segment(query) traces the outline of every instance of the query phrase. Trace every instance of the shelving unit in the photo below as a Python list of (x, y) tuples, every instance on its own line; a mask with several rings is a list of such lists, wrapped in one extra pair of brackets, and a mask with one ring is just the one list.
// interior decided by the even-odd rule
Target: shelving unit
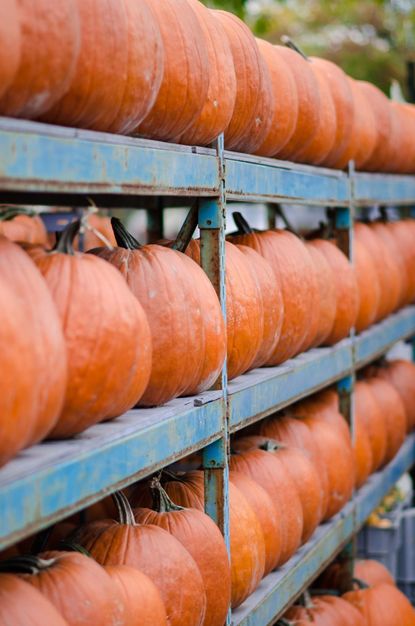
[[(256, 369), (228, 383), (224, 369), (218, 388), (195, 397), (177, 399), (160, 408), (132, 410), (112, 422), (97, 425), (72, 440), (43, 443), (23, 452), (0, 471), (0, 550), (125, 486), (193, 452), (203, 450), (206, 490), (206, 510), (217, 522), (228, 540), (227, 446), (229, 435), (334, 382), (347, 396), (353, 393), (354, 372), (386, 352), (397, 340), (415, 338), (415, 306), (400, 311), (358, 336), (351, 336), (333, 347), (314, 349), (275, 368)], [(352, 250), (354, 208), (379, 205), (415, 206), (415, 177), (346, 173), (223, 151), (222, 136), (214, 148), (196, 148), (64, 128), (0, 117), (0, 202), (86, 206), (91, 200), (101, 207), (136, 207), (140, 196), (190, 197), (199, 199), (199, 225), (202, 243), (202, 264), (218, 293), (226, 316), (224, 239), (226, 200), (330, 206), (335, 210), (339, 239), (346, 253)], [(341, 513), (318, 529), (312, 539), (282, 568), (267, 577), (251, 597), (228, 618), (231, 625), (262, 626), (273, 622), (347, 543), (401, 474), (415, 463), (415, 436), (410, 436), (395, 459), (381, 472), (373, 476)]]

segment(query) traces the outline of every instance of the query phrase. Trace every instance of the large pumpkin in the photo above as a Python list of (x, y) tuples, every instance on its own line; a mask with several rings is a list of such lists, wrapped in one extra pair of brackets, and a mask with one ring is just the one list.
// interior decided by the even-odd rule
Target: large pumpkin
[(395, 265), (396, 269), (399, 274), (400, 279), (398, 283), (400, 288), (399, 298), (398, 300), (397, 307), (402, 306), (406, 303), (408, 293), (410, 290), (410, 283), (411, 279), (408, 273), (408, 268), (406, 264), (404, 256), (401, 249), (401, 245), (396, 238), (387, 223), (379, 221), (371, 224), (373, 230), (383, 242), (388, 249)]
[(359, 305), (357, 317), (355, 323), (355, 328), (357, 332), (361, 332), (370, 326), (378, 317), (381, 287), (379, 274), (375, 264), (375, 260), (363, 244), (357, 238), (354, 243), (354, 256), (353, 260), (359, 296)]
[(328, 605), (335, 611), (336, 626), (367, 626), (367, 625), (363, 617), (355, 607), (342, 598), (335, 595), (323, 595), (312, 599), (313, 603), (318, 606), (322, 606), (323, 608)]
[(360, 87), (359, 82), (349, 78), (350, 82), (355, 104), (354, 109), (355, 113), (352, 133), (356, 142), (351, 158), (353, 159), (357, 170), (365, 169), (366, 163), (370, 162), (376, 148), (378, 135), (375, 115), (367, 96)]
[(383, 171), (389, 167), (394, 155), (392, 141), (393, 141), (392, 126), (392, 113), (389, 100), (383, 92), (374, 85), (366, 81), (356, 81), (360, 90), (366, 97), (374, 115), (376, 126), (376, 139), (375, 148), (372, 154), (365, 164), (364, 169), (368, 171)]
[(414, 171), (414, 165), (415, 153), (413, 145), (414, 127), (414, 119), (406, 105), (396, 101), (390, 100), (389, 105), (391, 109), (393, 122), (392, 127), (393, 138), (395, 151), (393, 160), (388, 165), (388, 172), (409, 173)]
[(180, 395), (192, 395), (208, 389), (217, 379), (223, 364), (226, 348), (225, 329), (219, 301), (212, 285), (203, 270), (183, 253), (156, 244), (141, 246), (124, 228), (119, 220), (113, 217), (112, 221), (117, 242), (120, 248), (99, 248), (91, 252), (108, 261), (122, 273), (131, 290), (146, 312), (151, 331), (153, 354), (153, 360), (150, 378), (140, 403), (146, 407), (162, 404)]
[(351, 436), (348, 424), (343, 416), (340, 412), (338, 393), (332, 389), (326, 389), (310, 397), (295, 404), (287, 410), (289, 413), (298, 417), (310, 417), (324, 421), (330, 425), (333, 431), (337, 432), (345, 441), (348, 446), (351, 442)]
[(358, 381), (355, 386), (355, 420), (362, 423), (368, 434), (372, 451), (372, 461), (373, 463), (371, 471), (375, 471), (381, 467), (385, 460), (387, 449), (387, 427), (385, 417), (368, 383), (364, 381)]
[(153, 479), (151, 486), (153, 501), (152, 509), (140, 508), (134, 510), (134, 515), (136, 522), (144, 524), (153, 524), (167, 531), (183, 545), (193, 558), (201, 574), (206, 595), (206, 614), (203, 622), (204, 626), (223, 626), (230, 605), (231, 593), (231, 574), (228, 556), (224, 540), (216, 524), (204, 513), (192, 508), (186, 508), (179, 506), (172, 501), (157, 479)]
[(137, 569), (124, 565), (114, 565), (104, 567), (111, 578), (113, 585), (120, 600), (119, 614), (121, 626), (168, 626), (166, 612), (162, 598), (158, 589), (151, 579)]
[(268, 68), (260, 53), (254, 37), (248, 27), (237, 16), (225, 11), (213, 11), (214, 17), (220, 21), (226, 33), (232, 54), (237, 84), (235, 105), (230, 123), (225, 132), (225, 145), (227, 149), (250, 153), (254, 152), (261, 146), (267, 135), (272, 123), (273, 105), (273, 96)]
[(63, 325), (68, 357), (68, 378), (64, 405), (58, 422), (50, 435), (54, 437), (66, 437), (80, 432), (92, 424), (118, 416), (136, 404), (140, 398), (148, 382), (151, 363), (151, 339), (147, 320), (143, 310), (129, 290), (119, 273), (108, 264), (94, 256), (74, 252), (72, 242), (80, 223), (72, 223), (67, 227), (54, 251), (39, 257), (35, 260), (49, 287)]
[(375, 626), (415, 626), (415, 611), (406, 596), (394, 586), (386, 583), (382, 583), (369, 588), (356, 589), (346, 593), (343, 597), (357, 608), (366, 619), (368, 624)]
[(297, 89), (293, 74), (288, 64), (275, 48), (272, 44), (262, 39), (256, 39), (258, 48), (262, 57), (268, 68), (273, 94), (273, 100), (272, 123), (262, 143), (256, 150), (256, 154), (271, 157), (277, 154), (287, 143), (291, 138), (295, 130), (298, 116), (298, 100)]
[(159, 26), (165, 53), (164, 70), (159, 91), (154, 103), (148, 114), (135, 131), (146, 137), (172, 141), (179, 141), (184, 132), (196, 122), (202, 112), (208, 93), (210, 78), (209, 58), (205, 32), (201, 26), (197, 15), (186, 0), (150, 0), (150, 4)]
[(38, 244), (43, 246), (47, 246), (48, 241), (46, 229), (42, 220), (36, 213), (25, 209), (15, 208), (10, 208), (0, 212), (0, 234), (13, 241), (21, 243)]
[(355, 463), (355, 487), (359, 488), (365, 483), (372, 471), (374, 466), (371, 440), (366, 425), (365, 420), (357, 416), (356, 414), (354, 422), (354, 436), (353, 447)]
[[(314, 310), (317, 312), (315, 316), (311, 310), (310, 315), (313, 320), (316, 317), (318, 323), (316, 333), (310, 332), (310, 339), (307, 343), (307, 347), (315, 347), (321, 345), (329, 337), (335, 321), (337, 300), (335, 281), (335, 275), (331, 267), (323, 253), (316, 247), (307, 242), (307, 248), (315, 268), (317, 278), (318, 288)], [(308, 327), (312, 329), (312, 324)]]
[(5, 626), (70, 626), (68, 623), (49, 600), (32, 586), (13, 574), (0, 574), (0, 623)]
[[(103, 245), (109, 245), (116, 246), (116, 242), (109, 217), (95, 213), (88, 213), (82, 220), (82, 226), (84, 227), (83, 242), (83, 246), (82, 251), (87, 251)], [(80, 249), (80, 242), (78, 236), (74, 241), (74, 245), (75, 249)]]
[(396, 360), (386, 361), (381, 368), (377, 369), (377, 374), (390, 382), (398, 392), (405, 407), (407, 423), (407, 432), (409, 432), (415, 427), (415, 364), (410, 361), (397, 359)]
[[(32, 375), (33, 391), (29, 392), (31, 406), (27, 408), (26, 425), (32, 424), (30, 431), (25, 434), (25, 426), (13, 421), (13, 411), (2, 413), (17, 431), (13, 440), (17, 434), (22, 446), (39, 442), (55, 427), (63, 407), (67, 382), (67, 366), (66, 347), (60, 318), (48, 288), (38, 269), (21, 248), (7, 239), (0, 236), (0, 276), (11, 288), (19, 300), (19, 307), (24, 319), (21, 333), (24, 339), (26, 328), (32, 332), (32, 345), (29, 351), (19, 352), (19, 340), (9, 346), (16, 351), (16, 358), (24, 359), (26, 369), (31, 367), (30, 354), (34, 352), (36, 370)], [(12, 391), (16, 384), (15, 380), (3, 395), (11, 395), (12, 403), (17, 408), (24, 400), (15, 398)], [(2, 445), (8, 446), (7, 427), (2, 437)], [(4, 368), (4, 376), (9, 376), (5, 361)], [(2, 304), (7, 310), (8, 302), (2, 299)], [(4, 345), (4, 354), (7, 358), (7, 347)], [(24, 380), (25, 376), (23, 371), (19, 376)], [(10, 335), (10, 341), (14, 335)]]
[(403, 305), (411, 304), (415, 298), (415, 248), (413, 244), (415, 232), (413, 220), (399, 220), (395, 222), (391, 222), (386, 225), (392, 234), (395, 240), (403, 260), (407, 277), (406, 289), (401, 301)]
[(60, 552), (56, 551), (42, 553), (37, 556), (21, 556), (1, 564), (2, 570), (16, 572), (23, 579), (39, 591), (52, 603), (67, 622), (69, 626), (82, 626), (91, 622), (99, 626), (107, 626), (115, 621), (119, 608), (120, 600), (108, 574), (92, 559), (77, 552)]
[(405, 439), (407, 422), (406, 421), (406, 413), (404, 405), (397, 391), (390, 382), (377, 376), (367, 378), (367, 382), (383, 415), (387, 433), (386, 442), (386, 451), (384, 460), (385, 464), (392, 460), (400, 448)]
[(354, 576), (368, 585), (372, 586), (383, 583), (394, 585), (395, 583), (394, 578), (385, 565), (378, 561), (369, 559), (357, 559), (354, 564)]
[(163, 72), (164, 55), (159, 28), (147, 1), (123, 0), (108, 0), (104, 11), (99, 0), (76, 0), (76, 11), (80, 18), (81, 43), (79, 56), (75, 71), (71, 76), (64, 94), (57, 104), (45, 113), (43, 119), (49, 122), (126, 134), (132, 132), (148, 112), (157, 96)]
[(206, 596), (200, 571), (194, 560), (181, 543), (166, 531), (154, 525), (137, 524), (134, 519), (134, 514), (125, 496), (121, 493), (116, 496), (119, 509), (119, 521), (106, 520), (91, 523), (80, 528), (73, 536), (73, 541), (84, 547), (100, 565), (127, 565), (139, 570), (150, 578), (160, 591), (166, 610), (169, 626), (202, 626), (206, 608)]
[(227, 128), (231, 120), (235, 105), (237, 84), (232, 55), (225, 29), (219, 20), (215, 19), (214, 15), (198, 0), (186, 0), (195, 12), (204, 34), (209, 60), (209, 85), (206, 99), (199, 115), (181, 137), (180, 142), (186, 144), (203, 145), (209, 145)]
[(0, 55), (0, 98), (6, 91), (9, 86), (12, 82), (18, 69), (21, 52), (21, 27), (19, 19), (18, 4), (17, 0), (5, 0), (1, 3), (0, 10), (0, 40), (2, 44)]

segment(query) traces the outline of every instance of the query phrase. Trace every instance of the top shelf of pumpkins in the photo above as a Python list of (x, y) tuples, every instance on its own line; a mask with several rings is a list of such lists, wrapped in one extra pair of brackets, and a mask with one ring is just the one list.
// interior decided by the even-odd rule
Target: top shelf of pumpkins
[(0, 114), (113, 133), (134, 134), (153, 139), (204, 146), (209, 145), (220, 133), (225, 132), (225, 147), (230, 150), (342, 169), (353, 159), (358, 170), (410, 173), (415, 172), (415, 107), (391, 101), (372, 84), (351, 79), (335, 64), (320, 58), (307, 59), (291, 49), (254, 38), (248, 27), (235, 16), (225, 11), (209, 10), (196, 0), (107, 0), (105, 12), (98, 0), (33, 0), (29, 2), (2, 0), (0, 18)]

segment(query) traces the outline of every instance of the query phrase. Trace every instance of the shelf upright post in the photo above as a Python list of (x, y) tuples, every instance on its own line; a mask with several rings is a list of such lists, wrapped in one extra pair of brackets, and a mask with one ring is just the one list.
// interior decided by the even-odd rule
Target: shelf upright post
[[(219, 194), (217, 198), (209, 199), (200, 199), (199, 204), (199, 220), (201, 255), (201, 264), (213, 284), (220, 299), (223, 315), (226, 322), (225, 254), (225, 235), (226, 213), (224, 156), (224, 140), (222, 135), (218, 138), (216, 146), (219, 171)], [(229, 508), (228, 504), (229, 452), (229, 438), (227, 396), (227, 375), (225, 362), (221, 375), (215, 386), (222, 391), (223, 417), (222, 437), (205, 448), (203, 452), (203, 462), (205, 474), (205, 511), (215, 520), (223, 534), (229, 551)]]

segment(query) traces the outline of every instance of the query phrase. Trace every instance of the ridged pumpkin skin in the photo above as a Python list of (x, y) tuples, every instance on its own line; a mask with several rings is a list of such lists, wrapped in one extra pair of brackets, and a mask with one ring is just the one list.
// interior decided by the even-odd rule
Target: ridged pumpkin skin
[(387, 434), (387, 441), (386, 452), (384, 462), (387, 463), (392, 460), (399, 450), (405, 439), (406, 433), (406, 414), (404, 405), (398, 393), (391, 383), (377, 376), (366, 379), (373, 393), (376, 401), (384, 416)]
[(47, 231), (41, 218), (37, 215), (23, 214), (16, 212), (6, 210), (4, 214), (0, 213), (0, 234), (15, 242), (35, 244), (47, 246), (48, 240)]
[(366, 329), (378, 318), (378, 314), (381, 288), (379, 274), (376, 268), (375, 261), (371, 254), (361, 242), (357, 239), (354, 243), (354, 255), (353, 260), (358, 290), (359, 296), (359, 307), (357, 317), (355, 323), (355, 328), (358, 333)]
[(82, 626), (89, 623), (93, 623), (97, 626), (106, 626), (115, 620), (120, 600), (108, 574), (92, 559), (82, 554), (75, 552), (67, 552), (53, 551), (39, 554), (36, 558), (35, 570), (30, 573), (22, 573), (18, 575), (38, 590), (54, 605), (70, 626)]
[(414, 129), (413, 122), (413, 118), (410, 114), (406, 106), (399, 102), (391, 100), (388, 102), (392, 112), (393, 123), (392, 128), (394, 147), (394, 158), (388, 167), (388, 172), (407, 173), (413, 171), (414, 158), (413, 135)]
[(373, 586), (383, 583), (394, 585), (395, 581), (392, 575), (386, 567), (385, 565), (380, 562), (375, 560), (365, 559), (359, 560), (359, 559), (354, 562), (354, 576), (368, 585)]
[(338, 393), (332, 389), (326, 389), (295, 404), (289, 408), (289, 413), (299, 417), (312, 417), (315, 419), (319, 419), (329, 424), (333, 430), (339, 434), (344, 439), (348, 445), (351, 443), (351, 434), (347, 423), (344, 417), (340, 412)]
[(76, 0), (61, 0), (57, 1), (43, 0), (18, 0), (18, 10), (21, 34), (20, 43), (20, 61), (11, 83), (0, 101), (0, 114), (16, 117), (36, 118), (45, 112), (59, 100), (69, 87), (74, 71), (79, 52), (80, 30)]
[(387, 450), (387, 426), (384, 414), (376, 399), (376, 398), (369, 384), (364, 381), (358, 381), (355, 386), (355, 419), (362, 422), (368, 434), (372, 451), (372, 472), (376, 471), (384, 464)]
[(272, 44), (264, 40), (256, 38), (259, 51), (268, 68), (273, 95), (273, 100), (272, 123), (262, 143), (256, 150), (256, 154), (267, 157), (271, 157), (277, 154), (288, 142), (291, 138), (295, 130), (298, 116), (298, 100), (297, 89), (294, 77), (286, 61), (277, 52)]
[[(307, 248), (315, 268), (317, 279), (318, 289), (315, 308), (317, 314), (318, 326), (313, 340), (309, 343), (308, 347), (315, 347), (321, 345), (329, 336), (334, 324), (336, 313), (336, 306), (337, 302), (335, 282), (335, 276), (332, 269), (323, 253), (317, 247), (307, 244)], [(312, 310), (309, 317), (313, 317)], [(313, 332), (309, 334), (313, 337)]]
[(409, 288), (410, 281), (404, 257), (397, 241), (387, 223), (380, 222), (373, 222), (370, 226), (373, 230), (383, 242), (388, 249), (395, 265), (395, 272), (397, 276), (397, 283), (399, 286), (399, 297), (395, 308), (398, 308), (404, 305)]
[(370, 588), (354, 590), (344, 594), (343, 598), (355, 606), (361, 613), (367, 621), (370, 626), (415, 626), (415, 611), (406, 596), (394, 586), (386, 583), (382, 583)]
[(150, 109), (157, 95), (162, 78), (164, 56), (160, 32), (147, 0), (106, 0), (105, 11), (100, 0), (76, 0), (76, 12), (79, 13), (81, 38), (80, 51), (75, 70), (64, 95), (55, 106), (46, 111), (42, 119), (48, 122), (97, 130), (127, 134), (133, 131)]
[(180, 143), (206, 146), (210, 144), (228, 127), (231, 120), (235, 105), (237, 87), (235, 70), (231, 50), (224, 27), (204, 5), (198, 0), (186, 0), (194, 11), (204, 34), (209, 60), (209, 85), (206, 99), (201, 112), (191, 125), (180, 138)]
[(289, 66), (293, 74), (297, 90), (298, 102), (298, 114), (296, 128), (291, 138), (281, 150), (277, 154), (278, 158), (290, 160), (296, 159), (297, 153), (306, 149), (308, 145), (312, 142), (319, 128), (320, 110), (320, 99), (319, 86), (316, 77), (309, 64), (300, 54), (284, 46), (275, 46), (275, 49), (282, 58)]
[(121, 272), (131, 290), (144, 309), (150, 326), (152, 340), (153, 360), (149, 382), (140, 402), (144, 406), (160, 405), (180, 395), (193, 395), (209, 388), (218, 377), (224, 360), (226, 348), (225, 328), (219, 301), (211, 283), (201, 268), (185, 254), (156, 244), (141, 246), (134, 240), (130, 247), (127, 231), (122, 231), (122, 240), (116, 239), (125, 247), (97, 249), (91, 252), (108, 261)]
[(123, 565), (116, 566), (106, 566), (105, 570), (111, 578), (114, 587), (120, 599), (120, 605), (119, 609), (120, 619), (120, 623), (124, 626), (168, 626), (166, 613), (163, 601), (160, 592), (150, 578), (137, 569)]
[(265, 546), (265, 562), (264, 577), (277, 567), (281, 554), (283, 537), (282, 528), (279, 519), (279, 512), (268, 494), (261, 485), (247, 476), (247, 475), (237, 471), (230, 471), (230, 482), (237, 487), (255, 513), (257, 517), (263, 533)]
[(212, 13), (221, 23), (226, 33), (232, 54), (236, 77), (236, 97), (234, 111), (229, 125), (225, 131), (225, 147), (230, 150), (252, 153), (256, 151), (263, 142), (272, 124), (273, 96), (268, 68), (260, 53), (254, 37), (248, 27), (237, 16), (225, 11), (217, 10)]
[(355, 487), (360, 488), (366, 481), (370, 475), (374, 466), (373, 459), (373, 455), (370, 437), (364, 420), (356, 415), (354, 423), (354, 439), (353, 446), (355, 462)]
[[(318, 288), (317, 278), (314, 266), (306, 247), (298, 237), (288, 231), (275, 229), (276, 230), (232, 236), (232, 242), (252, 247), (266, 259), (273, 269), (276, 281), (280, 284), (284, 306), (284, 318), (282, 326), (280, 339), (272, 357), (267, 364), (276, 365), (298, 354), (306, 338), (310, 311)], [(303, 280), (306, 275), (308, 280)]]
[(294, 483), (283, 465), (273, 453), (256, 448), (244, 449), (243, 440), (239, 446), (238, 440), (233, 444), (237, 454), (231, 455), (230, 464), (231, 469), (245, 474), (257, 482), (265, 489), (280, 512), (280, 521), (282, 529), (282, 548), (278, 565), (281, 565), (290, 559), (300, 546), (303, 529), (303, 514), (301, 502)]
[(183, 134), (199, 117), (203, 109), (208, 94), (210, 75), (208, 51), (206, 38), (197, 16), (187, 0), (148, 0), (159, 25), (165, 54), (163, 75), (157, 97), (149, 113), (135, 131), (141, 135), (150, 138), (178, 142)]
[(22, 580), (17, 576), (10, 574), (0, 574), (0, 621), (3, 626), (70, 626), (66, 620), (62, 617), (50, 601), (32, 586)]
[(280, 338), (284, 314), (284, 308), (281, 291), (279, 285), (275, 280), (274, 273), (268, 262), (259, 254), (254, 249), (239, 244), (238, 248), (244, 255), (247, 259), (254, 279), (257, 285), (258, 293), (258, 298), (262, 304), (263, 327), (261, 346), (252, 365), (253, 368), (262, 366), (270, 361)]
[(167, 531), (180, 542), (193, 558), (201, 574), (206, 595), (206, 611), (203, 626), (223, 626), (230, 605), (231, 595), (231, 574), (228, 556), (224, 540), (218, 528), (208, 515), (195, 509), (179, 507), (170, 500), (166, 492), (160, 486), (152, 489), (153, 499), (153, 510), (148, 508), (139, 508), (134, 510), (134, 516), (137, 522), (145, 525), (152, 524)]
[(324, 342), (325, 345), (332, 345), (347, 337), (357, 318), (359, 303), (359, 296), (357, 283), (353, 268), (344, 254), (334, 243), (320, 239), (315, 239), (309, 243), (316, 247), (322, 252), (329, 264), (335, 276), (341, 276), (342, 280), (335, 280), (336, 294), (336, 314), (333, 326), (329, 335)]
[(375, 148), (371, 156), (365, 163), (365, 171), (383, 171), (388, 168), (393, 158), (393, 148), (390, 144), (392, 140), (392, 129), (391, 110), (389, 100), (382, 91), (372, 84), (366, 81), (357, 81), (360, 90), (366, 97), (372, 110), (375, 119), (376, 127), (376, 139)]
[(402, 257), (405, 267), (407, 278), (406, 289), (402, 299), (402, 304), (405, 305), (412, 303), (415, 299), (415, 248), (413, 244), (414, 241), (415, 231), (412, 220), (397, 220), (399, 221), (387, 223), (386, 226), (392, 234)]
[(376, 119), (369, 100), (365, 93), (360, 87), (359, 82), (349, 78), (350, 81), (355, 103), (354, 109), (355, 113), (354, 118), (353, 132), (356, 143), (355, 149), (351, 157), (354, 161), (357, 170), (366, 170), (366, 163), (370, 162), (376, 148), (378, 135)]
[[(24, 439), (24, 431), (19, 433), (24, 445), (31, 445), (40, 441), (53, 430), (57, 423), (63, 408), (67, 383), (67, 352), (61, 319), (47, 285), (38, 269), (21, 248), (7, 239), (0, 236), (0, 277), (8, 283), (19, 298), (21, 310), (25, 320), (24, 324), (34, 330), (32, 339), (36, 357), (36, 373), (33, 378), (35, 397), (27, 419), (31, 413), (34, 417), (34, 423), (28, 438)], [(19, 358), (25, 355), (17, 352)]]
[(145, 313), (129, 290), (119, 273), (107, 263), (95, 256), (71, 252), (71, 248), (66, 246), (63, 234), (57, 251), (40, 257), (35, 260), (48, 285), (62, 322), (68, 357), (68, 375), (64, 406), (58, 421), (49, 436), (54, 438), (71, 436), (98, 422), (116, 417), (135, 405), (141, 397), (149, 379), (151, 364), (151, 337)]
[(0, 40), (2, 44), (0, 55), (0, 99), (12, 82), (18, 69), (21, 53), (20, 49), (21, 45), (21, 32), (18, 9), (18, 4), (17, 0), (3, 0), (0, 7)]
[(384, 378), (394, 386), (401, 398), (405, 408), (407, 424), (407, 432), (410, 432), (415, 427), (415, 364), (410, 361), (397, 359), (398, 360), (387, 361), (384, 366), (378, 369), (377, 373), (380, 377)]
[(334, 609), (336, 614), (336, 626), (367, 626), (367, 625), (363, 617), (353, 605), (340, 597), (329, 595), (324, 595), (312, 600), (315, 602), (320, 602), (324, 605), (328, 605)]
[(352, 129), (354, 112), (354, 104), (352, 92), (346, 75), (340, 67), (328, 60), (316, 57), (310, 57), (312, 64), (322, 70), (327, 80), (333, 101), (336, 117), (336, 129), (335, 142), (329, 153), (323, 160), (321, 164), (328, 167), (332, 167), (348, 145)]
[(314, 63), (310, 63), (310, 67), (317, 81), (319, 90), (320, 102), (319, 119), (316, 133), (307, 147), (298, 151), (295, 157), (296, 161), (317, 165), (321, 164), (327, 158), (334, 146), (336, 138), (336, 130), (337, 126), (336, 111), (329, 83), (324, 70)]
[[(339, 626), (344, 626), (343, 621), (340, 621), (340, 617), (334, 607), (324, 602), (323, 598), (315, 597), (308, 601), (305, 606), (300, 606), (294, 605), (285, 613), (284, 618), (288, 620), (288, 623), (297, 626), (303, 626), (303, 624), (313, 624), (316, 626)], [(292, 622), (289, 620), (295, 620)]]

